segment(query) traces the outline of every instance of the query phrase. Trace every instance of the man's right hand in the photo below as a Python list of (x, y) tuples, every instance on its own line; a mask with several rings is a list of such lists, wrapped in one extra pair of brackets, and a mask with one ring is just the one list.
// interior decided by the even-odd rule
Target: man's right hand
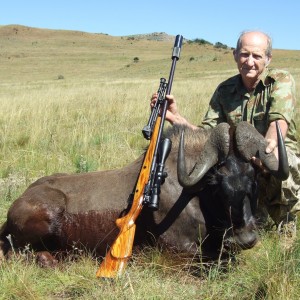
[[(166, 98), (168, 102), (168, 106), (166, 114), (166, 120), (172, 124), (172, 125), (177, 124), (184, 125), (193, 129), (198, 129), (198, 127), (189, 123), (186, 119), (179, 114), (177, 107), (176, 101), (173, 95), (166, 95)], [(151, 98), (150, 103), (151, 107), (153, 107), (157, 101), (158, 95), (157, 93), (154, 93)]]
[[(173, 95), (166, 95), (166, 98), (168, 102), (168, 106), (166, 114), (166, 120), (169, 121), (172, 125), (175, 123), (181, 123), (180, 120), (182, 118), (179, 114), (177, 109), (177, 105), (175, 99)], [(151, 107), (154, 107), (158, 97), (158, 93), (154, 93), (151, 98), (151, 104), (150, 102)]]

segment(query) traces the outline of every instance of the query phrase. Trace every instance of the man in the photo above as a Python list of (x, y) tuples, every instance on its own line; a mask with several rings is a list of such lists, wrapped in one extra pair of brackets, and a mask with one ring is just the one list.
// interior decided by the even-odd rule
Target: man
[[(290, 168), (290, 177), (285, 181), (281, 182), (269, 174), (260, 178), (260, 191), (259, 200), (262, 201), (272, 219), (282, 232), (294, 237), (296, 228), (296, 214), (300, 209), (300, 177), (299, 173), (300, 157), (296, 138), (295, 113), (296, 101), (294, 80), (288, 71), (267, 68), (272, 58), (272, 41), (267, 34), (257, 31), (248, 31), (242, 33), (238, 39), (236, 49), (232, 52), (240, 74), (228, 79), (220, 84), (217, 88), (210, 101), (208, 110), (202, 122), (201, 127), (213, 127), (222, 121), (234, 125), (241, 121), (248, 121), (263, 135), (269, 143), (265, 151), (269, 153), (273, 151), (277, 157), (277, 139), (275, 121), (278, 120), (286, 144)], [(192, 128), (198, 127), (190, 123), (178, 112), (174, 96), (168, 94), (167, 98), (169, 103), (166, 119), (172, 124), (184, 124)], [(263, 168), (260, 160), (253, 158), (253, 163)], [(157, 98), (156, 92), (151, 99), (152, 106)]]

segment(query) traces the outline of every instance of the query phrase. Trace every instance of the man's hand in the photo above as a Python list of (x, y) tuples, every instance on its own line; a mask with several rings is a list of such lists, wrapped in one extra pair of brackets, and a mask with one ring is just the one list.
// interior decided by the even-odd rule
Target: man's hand
[[(179, 124), (187, 126), (193, 129), (198, 129), (198, 127), (190, 123), (183, 117), (179, 114), (177, 107), (176, 101), (173, 95), (166, 95), (166, 98), (168, 102), (168, 108), (166, 114), (166, 120), (170, 122), (172, 125), (177, 124)], [(158, 93), (154, 93), (151, 98), (150, 103), (151, 107), (154, 107), (158, 97)]]
[(277, 140), (271, 139), (267, 139), (265, 140), (269, 143), (268, 144), (266, 148), (265, 152), (268, 154), (272, 152), (274, 152), (275, 155), (278, 160), (278, 151), (276, 151), (277, 147)]
[[(171, 124), (175, 123), (175, 121), (178, 116), (177, 105), (175, 99), (173, 95), (166, 95), (166, 98), (168, 102), (168, 108), (166, 114), (166, 120), (170, 122)], [(156, 93), (154, 93), (151, 98), (150, 103), (151, 107), (154, 107), (156, 102), (157, 102), (158, 94)]]

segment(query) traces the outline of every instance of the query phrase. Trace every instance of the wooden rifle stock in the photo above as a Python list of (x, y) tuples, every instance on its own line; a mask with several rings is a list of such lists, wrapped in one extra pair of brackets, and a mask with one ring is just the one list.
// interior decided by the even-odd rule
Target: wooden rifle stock
[[(132, 249), (135, 235), (136, 226), (135, 222), (145, 204), (145, 190), (147, 185), (152, 178), (153, 165), (157, 164), (156, 159), (160, 142), (168, 104), (165, 98), (165, 95), (170, 94), (175, 68), (176, 62), (179, 58), (183, 37), (177, 34), (174, 46), (172, 57), (172, 63), (167, 90), (162, 89), (162, 85), (166, 83), (162, 79), (159, 91), (163, 93), (163, 103), (163, 107), (160, 106), (162, 103), (158, 103), (156, 108), (158, 111), (162, 110), (161, 115), (152, 111), (148, 125), (151, 123), (155, 127), (148, 130), (150, 126), (147, 126), (147, 133), (143, 132), (145, 138), (150, 139), (150, 142), (147, 150), (145, 154), (143, 162), (134, 191), (134, 195), (131, 207), (128, 213), (124, 216), (116, 220), (116, 224), (120, 231), (111, 247), (108, 251), (99, 268), (96, 274), (97, 277), (112, 278), (122, 274), (132, 253)], [(153, 113), (155, 115), (155, 119), (153, 122)], [(169, 150), (165, 150), (167, 153)]]

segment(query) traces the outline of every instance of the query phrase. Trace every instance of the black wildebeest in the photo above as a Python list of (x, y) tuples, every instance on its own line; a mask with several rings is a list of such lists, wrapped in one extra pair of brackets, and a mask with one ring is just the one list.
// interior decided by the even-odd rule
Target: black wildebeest
[[(165, 169), (168, 175), (161, 189), (159, 210), (154, 212), (145, 207), (137, 220), (136, 244), (155, 241), (179, 251), (194, 254), (201, 240), (205, 239), (204, 247), (217, 253), (222, 245), (228, 246), (233, 245), (246, 249), (253, 247), (257, 240), (257, 236), (253, 212), (255, 208), (257, 191), (255, 169), (249, 161), (252, 156), (258, 155), (269, 170), (275, 175), (282, 174), (274, 154), (265, 154), (266, 141), (249, 123), (241, 122), (236, 129), (232, 129), (225, 122), (210, 130), (185, 130), (185, 150), (182, 142), (179, 148), (180, 128), (173, 127), (168, 134), (173, 143), (173, 148), (167, 160)], [(59, 174), (44, 177), (31, 184), (23, 194), (13, 203), (8, 212), (7, 219), (0, 230), (0, 256), (4, 257), (9, 251), (11, 243), (16, 250), (29, 244), (38, 253), (43, 253), (42, 257), (44, 265), (51, 265), (57, 262), (50, 252), (71, 249), (75, 244), (103, 256), (109, 246), (115, 239), (118, 233), (115, 221), (126, 208), (127, 198), (134, 186), (143, 160), (142, 156), (132, 163), (120, 169), (71, 175)], [(177, 160), (179, 173), (177, 178)], [(8, 236), (12, 237), (9, 243)]]

